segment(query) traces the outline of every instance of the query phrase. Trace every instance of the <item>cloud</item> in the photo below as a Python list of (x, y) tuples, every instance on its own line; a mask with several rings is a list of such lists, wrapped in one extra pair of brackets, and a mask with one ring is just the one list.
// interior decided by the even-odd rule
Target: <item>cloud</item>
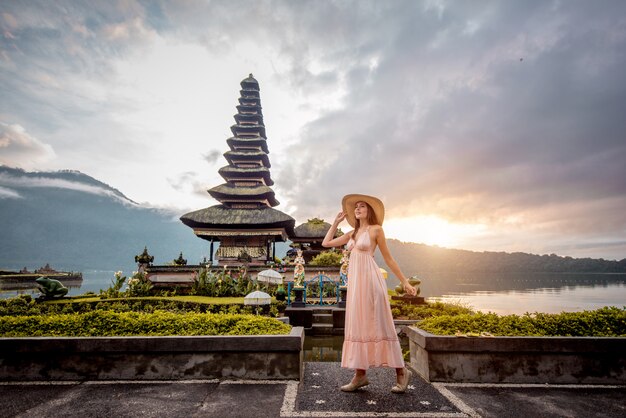
[(208, 162), (210, 166), (211, 165), (214, 165), (222, 155), (222, 153), (218, 150), (212, 150), (207, 153), (203, 155), (204, 160)]
[(31, 169), (36, 167), (40, 164), (45, 163), (55, 158), (55, 153), (51, 146), (42, 142), (36, 138), (27, 133), (25, 129), (21, 126), (16, 124), (8, 124), (0, 121), (0, 164)]
[(175, 190), (181, 192), (190, 193), (203, 198), (208, 198), (207, 189), (207, 184), (205, 179), (201, 179), (200, 175), (194, 172), (184, 172), (175, 177), (168, 178), (169, 185)]
[[(255, 1), (209, 2), (192, 0), (183, 2), (4, 2), (0, 8), (0, 80), (4, 98), (0, 103), (0, 119), (16, 121), (47, 140), (64, 162), (92, 164), (111, 182), (117, 175), (137, 191), (154, 190), (155, 199), (166, 199), (168, 185), (177, 192), (171, 198), (177, 205), (184, 193), (207, 197), (205, 190), (221, 182), (216, 173), (204, 173), (207, 163), (214, 165), (225, 148), (224, 138), (238, 87), (233, 74), (254, 72), (260, 83), (276, 190), (284, 210), (300, 220), (320, 216), (330, 219), (336, 212), (342, 195), (355, 191), (383, 197), (390, 217), (436, 216), (458, 224), (484, 225), (496, 234), (488, 238), (497, 244), (517, 230), (521, 242), (538, 237), (559, 246), (565, 241), (608, 242), (626, 231), (626, 221), (620, 211), (626, 190), (626, 148), (623, 110), (626, 106), (626, 44), (625, 3), (607, 0), (601, 6), (583, 1), (553, 2), (346, 1), (340, 2), (289, 1)], [(214, 108), (201, 101), (186, 109), (184, 96), (163, 94), (159, 86), (212, 100)], [(116, 167), (134, 164), (138, 186)], [(201, 120), (203, 132), (195, 141), (190, 120)], [(156, 165), (162, 182), (153, 185)], [(191, 61), (184, 52), (200, 58)], [(233, 82), (232, 89), (221, 86)]]
[[(526, 3), (522, 5), (490, 3), (480, 8), (442, 2), (442, 10), (429, 10), (419, 7), (383, 7), (379, 14), (356, 15), (356, 21), (339, 12), (333, 14), (365, 49), (365, 55), (343, 43), (340, 37), (326, 52), (326, 57), (347, 51), (334, 70), (345, 83), (344, 105), (310, 122), (290, 152), (295, 156), (279, 180), (284, 193), (298, 204), (297, 217), (302, 218), (324, 211), (348, 192), (368, 192), (385, 198), (391, 217), (411, 214), (436, 215), (458, 223), (486, 223), (496, 226), (521, 217), (529, 229), (535, 223), (562, 233), (560, 219), (577, 219), (568, 223), (569, 233), (613, 233), (616, 227), (624, 231), (624, 218), (615, 215), (611, 224), (597, 215), (601, 212), (616, 214), (617, 207), (611, 198), (626, 193), (626, 143), (623, 138), (626, 122), (618, 113), (626, 104), (626, 75), (621, 69), (626, 64), (624, 26), (615, 13), (625, 7), (613, 2), (604, 10), (581, 4)], [(376, 57), (374, 67), (358, 57)]]
[(6, 195), (18, 192), (9, 188), (57, 188), (78, 191), (111, 198), (115, 199), (127, 205), (134, 205), (134, 203), (112, 191), (93, 185), (56, 178), (47, 177), (45, 173), (31, 173), (27, 176), (15, 176), (5, 173), (0, 173), (0, 195), (4, 189)]
[(22, 198), (22, 196), (16, 191), (9, 188), (7, 188), (0, 186), (0, 199), (11, 198), (15, 199), (16, 198)]

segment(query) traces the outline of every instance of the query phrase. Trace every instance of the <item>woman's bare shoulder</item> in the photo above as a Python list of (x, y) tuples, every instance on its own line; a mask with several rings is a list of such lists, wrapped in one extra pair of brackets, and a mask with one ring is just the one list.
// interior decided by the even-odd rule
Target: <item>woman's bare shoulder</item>
[(370, 230), (376, 237), (380, 235), (382, 233), (384, 236), (384, 232), (383, 229), (381, 225), (372, 225), (370, 228)]

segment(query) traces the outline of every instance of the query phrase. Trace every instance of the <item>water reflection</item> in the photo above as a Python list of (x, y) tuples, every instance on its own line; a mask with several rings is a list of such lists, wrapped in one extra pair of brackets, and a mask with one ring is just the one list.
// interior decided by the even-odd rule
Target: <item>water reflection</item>
[[(626, 274), (522, 273), (484, 273), (428, 272), (418, 275), (422, 280), (422, 295), (431, 300), (440, 300), (463, 303), (483, 312), (489, 311), (503, 314), (533, 312), (557, 313), (563, 311), (577, 311), (595, 309), (605, 306), (614, 306), (623, 307), (626, 303)], [(88, 270), (83, 272), (83, 281), (81, 285), (69, 283), (69, 296), (83, 294), (89, 291), (97, 293), (102, 289), (107, 289), (112, 283), (114, 271)], [(0, 280), (0, 298), (12, 297), (21, 294), (39, 295), (35, 285), (18, 288), (3, 286)], [(330, 355), (325, 351), (315, 355), (323, 356)], [(390, 280), (388, 285), (394, 288), (396, 283)]]
[(453, 292), (428, 299), (457, 303), (471, 307), (476, 310), (484, 312), (492, 312), (500, 314), (522, 314), (528, 312), (539, 312), (550, 313), (571, 312), (596, 309), (606, 306), (624, 307), (626, 303), (626, 283), (604, 283), (597, 285), (566, 286), (561, 288), (542, 288), (518, 290), (496, 291)]
[[(335, 336), (317, 336), (305, 335), (304, 345), (303, 349), (304, 361), (311, 362), (341, 362), (342, 350), (344, 337), (343, 335)], [(409, 350), (409, 344), (408, 337), (403, 333), (399, 335), (401, 347), (403, 352)]]
[[(27, 282), (29, 283), (3, 283), (0, 279), (0, 298), (9, 298), (21, 295), (30, 295), (35, 298), (39, 296), (40, 293), (35, 283)], [(81, 281), (62, 280), (62, 282), (69, 290), (68, 294), (71, 294), (72, 290), (77, 291), (81, 288)]]
[(535, 289), (554, 289), (557, 293), (560, 288), (572, 289), (580, 286), (603, 287), (626, 283), (626, 274), (576, 273), (517, 273), (467, 272), (463, 273), (449, 272), (426, 272), (417, 275), (422, 279), (421, 289), (424, 296), (431, 297), (480, 291), (490, 291), (494, 292), (505, 291), (531, 291)]
[(311, 362), (340, 362), (343, 343), (343, 336), (315, 336), (305, 335), (304, 345), (303, 349), (304, 353), (304, 361)]

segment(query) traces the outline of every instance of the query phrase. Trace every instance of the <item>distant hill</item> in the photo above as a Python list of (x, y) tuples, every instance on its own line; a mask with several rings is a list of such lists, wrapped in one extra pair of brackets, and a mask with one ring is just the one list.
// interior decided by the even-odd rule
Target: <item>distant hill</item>
[[(422, 244), (402, 242), (391, 238), (387, 243), (392, 254), (405, 273), (409, 275), (435, 271), (476, 272), (487, 272), (492, 273), (509, 272), (522, 273), (526, 272), (541, 273), (553, 272), (564, 273), (626, 273), (626, 258), (619, 261), (609, 261), (601, 259), (562, 257), (554, 254), (548, 255), (537, 255), (519, 252), (514, 253), (496, 252), (481, 252), (435, 247)], [(381, 256), (377, 253), (376, 257), (379, 264), (384, 264)]]
[(155, 263), (165, 264), (176, 258), (181, 250), (190, 263), (197, 263), (208, 254), (208, 243), (195, 237), (190, 229), (178, 220), (179, 215), (140, 206), (116, 189), (85, 174), (75, 171), (41, 172), (29, 172), (0, 165), (0, 269), (20, 269), (27, 266), (31, 270), (49, 263), (56, 269), (71, 269), (78, 270), (93, 269), (130, 271), (135, 268), (134, 255), (139, 254), (146, 245), (150, 253), (155, 256)]
[[(76, 171), (30, 172), (0, 165), (0, 270), (17, 270), (27, 266), (31, 270), (49, 263), (57, 270), (89, 270), (93, 269), (130, 271), (135, 268), (134, 258), (146, 245), (158, 264), (165, 264), (176, 258), (181, 250), (190, 263), (196, 263), (209, 254), (208, 243), (195, 237), (190, 229), (178, 221), (180, 215), (140, 206), (118, 190), (85, 174)], [(626, 272), (626, 259), (619, 261), (608, 261), (600, 259), (562, 257), (555, 255), (537, 255), (522, 253), (478, 252), (440, 248), (390, 239), (387, 245), (405, 273), (411, 275), (437, 271), (472, 272)], [(288, 248), (283, 244), (277, 247), (277, 255), (281, 257)], [(384, 266), (383, 261), (377, 251), (376, 260)]]

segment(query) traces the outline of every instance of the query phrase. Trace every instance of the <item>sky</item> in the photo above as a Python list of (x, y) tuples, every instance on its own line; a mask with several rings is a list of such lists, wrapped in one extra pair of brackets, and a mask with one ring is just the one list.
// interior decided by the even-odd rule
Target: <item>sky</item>
[[(135, 202), (181, 214), (217, 204), (205, 191), (224, 182), (216, 171), (227, 163), (223, 157), (239, 95), (240, 81), (252, 73), (259, 83), (278, 210), (292, 215), (298, 224), (314, 217), (334, 220), (343, 194), (362, 193), (379, 196), (387, 206), (384, 226), (387, 238), (478, 251), (499, 251), (615, 259), (626, 259), (626, 1), (387, 1), (265, 0), (235, 1), (56, 1), (2, 0), (0, 8), (0, 164), (31, 170), (79, 170), (118, 189)], [(15, 198), (6, 187), (0, 198)]]

